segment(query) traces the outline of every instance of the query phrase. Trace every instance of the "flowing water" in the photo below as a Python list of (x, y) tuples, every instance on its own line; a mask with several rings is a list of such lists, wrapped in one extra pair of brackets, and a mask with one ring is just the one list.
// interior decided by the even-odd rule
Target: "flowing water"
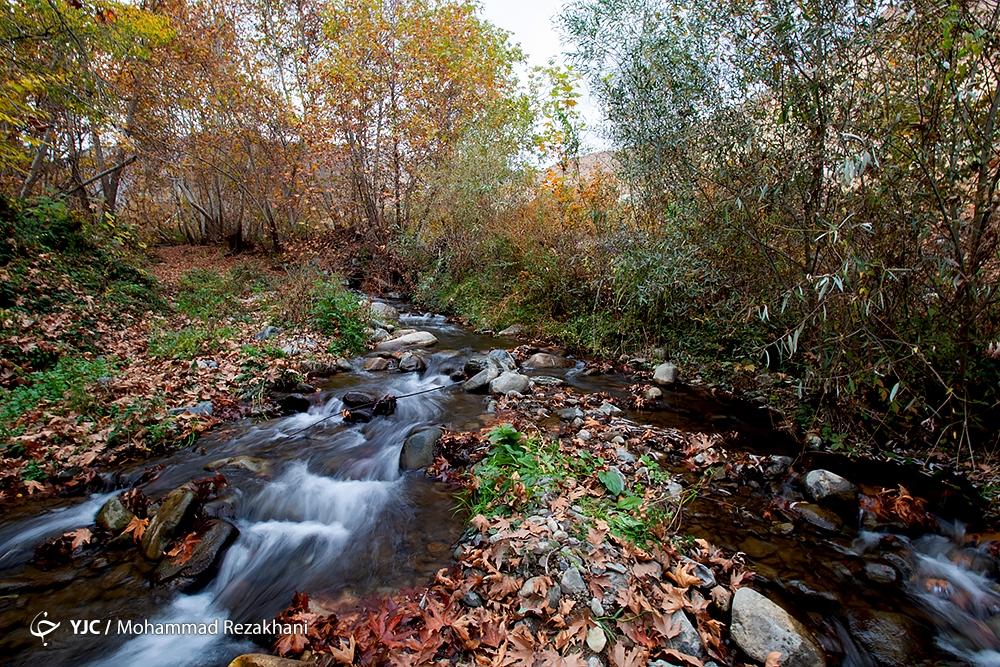
[[(224, 665), (235, 655), (258, 648), (240, 636), (190, 635), (87, 636), (71, 633), (70, 619), (128, 619), (158, 623), (208, 623), (216, 619), (255, 622), (273, 618), (299, 589), (331, 604), (419, 585), (447, 563), (465, 524), (448, 489), (419, 473), (400, 473), (398, 461), (404, 437), (431, 424), (464, 431), (487, 422), (485, 399), (448, 388), (466, 353), (513, 346), (517, 342), (474, 334), (435, 316), (405, 316), (403, 325), (432, 332), (440, 341), (423, 374), (347, 372), (331, 378), (307, 413), (213, 433), (190, 449), (123, 473), (116, 481), (119, 488), (140, 480), (147, 465), (161, 464), (160, 474), (142, 487), (153, 498), (205, 474), (210, 463), (239, 456), (253, 466), (224, 468), (229, 485), (223, 496), (209, 505), (213, 514), (230, 520), (240, 531), (211, 580), (197, 592), (187, 593), (149, 584), (152, 567), (129, 549), (108, 552), (73, 565), (43, 569), (30, 562), (36, 543), (91, 522), (112, 489), (72, 503), (23, 506), (0, 526), (0, 663), (16, 665)], [(683, 528), (724, 548), (745, 552), (767, 590), (797, 612), (843, 665), (946, 664), (1000, 665), (996, 558), (982, 549), (966, 549), (960, 527), (920, 537), (856, 531), (849, 524), (840, 536), (810, 530), (782, 531), (765, 518), (769, 494), (765, 486), (721, 485), (702, 495), (690, 509)], [(774, 433), (762, 411), (745, 405), (721, 403), (681, 390), (667, 394), (667, 411), (631, 415), (636, 421), (703, 430), (737, 430), (751, 450), (787, 449), (791, 444)], [(399, 401), (395, 413), (364, 424), (343, 423), (340, 398), (347, 389), (402, 396), (440, 387)], [(897, 552), (915, 574), (904, 584), (873, 584), (858, 573), (865, 561)], [(902, 664), (871, 649), (869, 633), (886, 630), (886, 613), (913, 631), (889, 640), (908, 645)], [(575, 389), (622, 394), (630, 379), (618, 376), (589, 377), (574, 369), (559, 372)], [(42, 640), (28, 633), (28, 624), (42, 611), (61, 626)]]

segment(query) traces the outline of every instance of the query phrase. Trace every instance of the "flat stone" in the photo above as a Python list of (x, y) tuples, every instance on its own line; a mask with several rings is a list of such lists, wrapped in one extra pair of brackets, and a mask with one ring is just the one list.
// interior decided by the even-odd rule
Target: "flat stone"
[(740, 587), (735, 593), (732, 604), (732, 615), (730, 634), (733, 640), (746, 654), (759, 663), (764, 663), (769, 653), (776, 652), (781, 653), (781, 667), (826, 667), (826, 662), (824, 654), (809, 631), (798, 621), (782, 608), (753, 589)]
[(706, 657), (706, 653), (703, 647), (699, 634), (692, 623), (683, 610), (677, 610), (670, 616), (670, 623), (679, 629), (678, 634), (667, 641), (667, 646), (682, 653), (700, 658)]
[(825, 508), (806, 502), (798, 502), (793, 504), (793, 509), (798, 516), (810, 524), (821, 530), (828, 532), (836, 532), (840, 530), (842, 526), (842, 522), (839, 516), (834, 512)]
[(213, 413), (213, 405), (211, 401), (204, 401), (194, 405), (178, 407), (169, 409), (167, 413), (173, 415), (186, 414), (190, 414), (204, 416), (211, 416)]
[(365, 359), (362, 366), (363, 370), (371, 372), (375, 372), (391, 370), (395, 367), (395, 362), (391, 359), (379, 356), (373, 356)]
[(573, 361), (557, 355), (540, 352), (532, 355), (523, 363), (524, 368), (539, 369), (564, 368), (572, 368), (575, 364)]
[(498, 332), (498, 335), (503, 336), (517, 336), (524, 335), (528, 333), (527, 327), (521, 324), (514, 324)]
[(887, 584), (895, 583), (897, 579), (897, 571), (891, 566), (883, 563), (873, 562), (865, 562), (864, 571), (867, 578), (874, 583)]
[(270, 326), (265, 326), (262, 330), (255, 335), (255, 339), (259, 341), (266, 340), (275, 336), (281, 333), (282, 329), (278, 327), (268, 325)]
[(172, 559), (162, 561), (153, 575), (157, 582), (163, 582), (178, 576), (189, 578), (196, 578), (208, 571), (217, 560), (224, 549), (232, 543), (238, 532), (235, 526), (225, 520), (216, 520), (211, 522), (207, 530), (203, 532), (197, 544), (188, 559), (183, 563), (179, 563)]
[(228, 667), (301, 667), (313, 664), (301, 661), (276, 656), (268, 654), (246, 654), (237, 657), (230, 662)]
[(245, 470), (254, 474), (267, 474), (270, 470), (270, 462), (263, 458), (246, 455), (240, 455), (216, 460), (209, 463), (204, 466), (205, 470), (214, 471), (226, 468), (240, 468)]
[(574, 406), (558, 410), (557, 414), (561, 420), (571, 422), (575, 419), (584, 417), (583, 411), (578, 407)]
[(414, 331), (388, 340), (377, 343), (375, 349), (378, 351), (393, 352), (435, 346), (438, 341), (434, 335), (425, 331)]
[(569, 568), (563, 574), (560, 580), (560, 587), (563, 592), (568, 595), (578, 595), (586, 593), (588, 589), (579, 571), (575, 568)]
[(489, 387), (491, 382), (500, 375), (499, 369), (493, 365), (488, 366), (467, 380), (463, 385), (464, 391), (471, 393), (484, 393)]

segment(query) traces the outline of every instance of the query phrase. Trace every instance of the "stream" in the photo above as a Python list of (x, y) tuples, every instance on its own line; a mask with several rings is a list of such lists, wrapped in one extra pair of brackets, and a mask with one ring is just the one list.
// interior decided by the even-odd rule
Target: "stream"
[[(455, 430), (478, 429), (490, 421), (486, 397), (447, 387), (469, 353), (515, 347), (517, 340), (477, 334), (437, 316), (403, 315), (401, 325), (431, 332), (438, 340), (422, 373), (365, 372), (357, 359), (354, 371), (333, 376), (311, 397), (310, 411), (264, 422), (217, 429), (190, 448), (121, 472), (106, 491), (85, 497), (28, 503), (5, 512), (0, 528), (0, 662), (11, 665), (225, 665), (238, 654), (261, 649), (240, 635), (74, 635), (70, 619), (148, 620), (154, 623), (208, 623), (219, 618), (252, 623), (274, 618), (298, 590), (333, 605), (421, 585), (447, 563), (466, 524), (449, 489), (418, 472), (400, 472), (399, 459), (404, 438), (433, 424)], [(806, 455), (797, 465), (825, 465), (865, 488), (894, 487), (904, 476), (914, 493), (926, 491), (935, 512), (943, 513), (938, 529), (922, 535), (904, 534), (888, 526), (868, 526), (848, 515), (838, 530), (791, 523), (771, 511), (774, 488), (766, 481), (714, 480), (687, 509), (682, 529), (727, 550), (745, 552), (750, 567), (761, 575), (754, 583), (808, 624), (836, 663), (862, 667), (899, 664), (1000, 666), (1000, 600), (996, 556), (984, 546), (968, 546), (977, 510), (933, 500), (940, 483), (911, 468), (868, 467)], [(35, 544), (69, 530), (90, 525), (106, 499), (137, 481), (154, 464), (163, 468), (142, 490), (154, 499), (189, 481), (209, 474), (212, 464), (235, 456), (254, 466), (224, 468), (229, 487), (205, 509), (233, 523), (240, 532), (210, 580), (191, 593), (149, 583), (152, 566), (133, 549), (110, 551), (44, 570), (32, 561)], [(765, 458), (777, 452), (799, 457), (795, 445), (773, 431), (765, 411), (750, 405), (721, 402), (680, 387), (667, 393), (667, 410), (626, 415), (640, 424), (706, 431), (737, 431), (743, 446)], [(399, 400), (395, 413), (356, 425), (343, 422), (341, 397), (348, 389), (400, 396), (440, 388)], [(613, 375), (585, 375), (580, 364), (569, 370), (544, 370), (581, 392), (602, 391), (623, 399), (631, 378)], [(41, 612), (61, 625), (41, 641), (27, 630)], [(795, 501), (795, 489), (777, 489)]]

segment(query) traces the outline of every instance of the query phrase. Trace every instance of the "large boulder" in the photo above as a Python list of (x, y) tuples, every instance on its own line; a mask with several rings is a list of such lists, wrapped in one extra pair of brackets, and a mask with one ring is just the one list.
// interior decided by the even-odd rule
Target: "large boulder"
[(832, 472), (821, 469), (809, 471), (803, 480), (807, 492), (817, 502), (828, 500), (847, 502), (855, 502), (857, 495), (857, 488), (848, 480)]
[(372, 302), (369, 309), (372, 319), (384, 322), (399, 320), (399, 313), (396, 308), (383, 302)]
[(374, 372), (391, 370), (395, 368), (396, 363), (395, 359), (383, 357), (383, 356), (376, 355), (365, 359), (362, 366), (363, 370)]
[(434, 458), (434, 447), (443, 435), (442, 429), (435, 427), (431, 427), (412, 434), (404, 441), (400, 456), (400, 469), (405, 470), (413, 470), (425, 467), (431, 464)]
[(154, 574), (154, 579), (159, 582), (164, 582), (179, 576), (190, 579), (197, 579), (211, 568), (217, 561), (220, 555), (232, 542), (238, 533), (236, 527), (224, 520), (213, 520), (201, 535), (199, 540), (188, 558), (183, 563), (175, 559), (166, 559), (161, 561)]
[(402, 351), (433, 346), (438, 342), (437, 338), (431, 333), (424, 331), (414, 331), (389, 340), (383, 341), (377, 344), (375, 348), (377, 351), (388, 352)]
[(193, 510), (195, 495), (193, 490), (185, 485), (170, 492), (165, 498), (144, 532), (141, 544), (143, 556), (151, 560), (157, 560), (162, 557), (163, 551), (166, 545), (176, 532), (181, 523), (185, 521)]
[(654, 369), (653, 380), (657, 385), (665, 386), (675, 384), (678, 378), (678, 368), (673, 364), (668, 362), (659, 365)]
[(573, 361), (560, 356), (547, 353), (540, 352), (532, 355), (523, 364), (524, 368), (540, 369), (563, 368), (569, 368), (575, 365)]
[(927, 636), (916, 623), (904, 615), (892, 612), (876, 610), (858, 610), (850, 613), (848, 617), (848, 625), (852, 636), (882, 667), (906, 667), (919, 663), (923, 640)]
[(97, 515), (96, 520), (96, 524), (101, 528), (115, 534), (120, 534), (134, 518), (134, 514), (125, 507), (121, 500), (120, 496), (114, 496), (103, 505)]
[(506, 371), (491, 381), (489, 386), (491, 393), (507, 394), (513, 392), (523, 393), (530, 387), (530, 377), (511, 371)]
[(825, 667), (826, 661), (822, 651), (809, 631), (798, 621), (782, 608), (753, 589), (741, 588), (736, 591), (732, 603), (732, 616), (730, 631), (733, 640), (749, 657), (762, 664), (773, 651), (781, 654), (780, 663), (783, 667)]

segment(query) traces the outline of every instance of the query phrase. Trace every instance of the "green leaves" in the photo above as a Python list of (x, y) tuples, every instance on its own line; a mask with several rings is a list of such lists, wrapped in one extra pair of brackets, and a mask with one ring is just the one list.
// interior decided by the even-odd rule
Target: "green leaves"
[(616, 468), (613, 467), (608, 470), (598, 472), (597, 477), (605, 487), (612, 495), (617, 496), (621, 495), (625, 487), (625, 481), (621, 472)]

